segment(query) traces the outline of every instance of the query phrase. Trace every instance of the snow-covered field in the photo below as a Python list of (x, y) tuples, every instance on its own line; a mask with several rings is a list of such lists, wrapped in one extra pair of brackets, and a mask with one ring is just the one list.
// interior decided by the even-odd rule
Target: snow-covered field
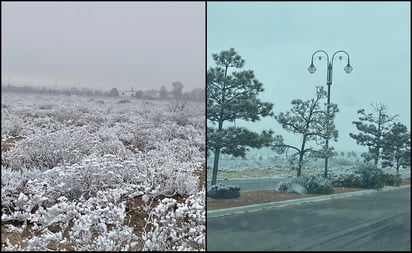
[(205, 168), (205, 114), (204, 103), (188, 103), (176, 110), (175, 102), (116, 98), (37, 95), (2, 93), (1, 137), (2, 141), (1, 171), (2, 175), (1, 197), (2, 219), (2, 250), (200, 250), (205, 250), (205, 190), (202, 182)]
[[(296, 170), (293, 170), (287, 160), (285, 155), (279, 155), (267, 148), (263, 148), (260, 150), (252, 149), (246, 156), (245, 158), (234, 157), (227, 155), (221, 154), (219, 162), (219, 168), (218, 179), (263, 178), (296, 177)], [(356, 156), (350, 158), (339, 156), (334, 156), (329, 160), (328, 173), (336, 175), (343, 174), (352, 174), (356, 165), (363, 162), (359, 151)], [(304, 166), (302, 172), (305, 175), (323, 175), (324, 171), (324, 160), (320, 159), (312, 161), (307, 161)], [(404, 167), (406, 168), (401, 167), (399, 173), (402, 178), (409, 178), (411, 173), (410, 166)], [(396, 175), (396, 168), (384, 167), (383, 172)], [(207, 158), (209, 169), (213, 164), (213, 155)], [(211, 168), (207, 173), (208, 180), (211, 179), (212, 173)]]

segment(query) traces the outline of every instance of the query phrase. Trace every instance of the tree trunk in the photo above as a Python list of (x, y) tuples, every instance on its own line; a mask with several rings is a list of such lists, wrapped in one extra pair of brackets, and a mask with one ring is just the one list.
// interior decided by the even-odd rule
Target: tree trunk
[(214, 154), (214, 160), (213, 167), (212, 180), (211, 185), (215, 185), (217, 180), (218, 165), (220, 153), (220, 147), (218, 148), (216, 148)]
[(302, 166), (303, 156), (303, 152), (302, 150), (299, 154), (299, 160), (298, 164), (297, 177), (300, 177), (302, 173), (301, 174)]
[[(215, 185), (217, 180), (218, 165), (219, 161), (221, 147), (216, 147), (214, 153), (214, 161), (213, 165), (212, 180), (211, 185)], [(223, 121), (219, 121), (218, 128), (218, 132), (221, 132), (223, 128)], [(221, 110), (221, 117), (219, 118), (222, 118), (223, 113)]]
[(303, 137), (302, 144), (299, 154), (299, 160), (298, 164), (297, 177), (300, 177), (302, 173), (301, 174), (302, 167), (302, 163), (304, 154), (305, 146), (307, 135), (304, 135)]
[(401, 159), (396, 159), (396, 169), (397, 175), (399, 175), (400, 161), (399, 160)]

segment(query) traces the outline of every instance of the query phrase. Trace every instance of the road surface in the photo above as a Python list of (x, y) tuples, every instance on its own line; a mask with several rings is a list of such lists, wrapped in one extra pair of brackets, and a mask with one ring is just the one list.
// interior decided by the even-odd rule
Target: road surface
[(207, 251), (223, 250), (238, 251), (325, 251), (323, 250), (334, 251), (340, 250), (349, 251), (367, 250), (372, 251), (410, 251), (411, 247), (410, 236), (410, 187), (386, 192), (377, 192), (340, 199), (296, 205), (249, 213), (207, 219)]

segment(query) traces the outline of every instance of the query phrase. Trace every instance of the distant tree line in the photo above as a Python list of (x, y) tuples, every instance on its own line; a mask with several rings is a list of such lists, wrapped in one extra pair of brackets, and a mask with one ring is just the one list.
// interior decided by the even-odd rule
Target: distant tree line
[(69, 95), (88, 96), (110, 96), (110, 92), (95, 89), (85, 88), (78, 88), (74, 87), (66, 88), (57, 88), (35, 87), (26, 85), (22, 86), (10, 85), (12, 84), (4, 85), (2, 83), (1, 90), (3, 92), (28, 93), (29, 94), (51, 94), (66, 95), (71, 96)]
[[(37, 87), (25, 85), (21, 86), (13, 85), (10, 84), (6, 85), (1, 84), (1, 92), (13, 92), (17, 93), (38, 94), (66, 95), (68, 96), (72, 95), (83, 96), (98, 96), (115, 97), (123, 95), (124, 97), (124, 91), (120, 91), (116, 88), (113, 88), (108, 91), (86, 88), (75, 88), (77, 87), (63, 88)], [(154, 90), (139, 90), (125, 94), (130, 94), (129, 97), (132, 97), (146, 99), (173, 99), (178, 98), (179, 100), (194, 101), (205, 101), (205, 89), (197, 88), (190, 90), (192, 91), (184, 92), (182, 91), (183, 85), (179, 82), (175, 82), (181, 84), (181, 86), (179, 85), (173, 90), (169, 92), (167, 90), (163, 85), (160, 91)]]

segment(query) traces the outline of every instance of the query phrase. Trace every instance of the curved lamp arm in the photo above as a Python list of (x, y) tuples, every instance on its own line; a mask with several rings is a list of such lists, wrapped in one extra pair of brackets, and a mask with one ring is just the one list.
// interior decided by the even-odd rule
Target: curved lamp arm
[(313, 59), (315, 55), (319, 52), (321, 52), (325, 54), (327, 59), (327, 67), (329, 64), (329, 55), (323, 50), (318, 50), (314, 52), (311, 59), (311, 63), (309, 67), (308, 68), (309, 73), (313, 74), (314, 72), (315, 74), (316, 68), (313, 63)]
[(336, 51), (333, 55), (331, 61), (332, 67), (333, 65), (334, 56), (338, 53), (342, 53), (346, 54), (347, 58), (348, 56), (348, 61), (346, 66), (345, 66), (344, 70), (347, 74), (351, 73), (353, 69), (351, 65), (350, 64), (350, 58), (349, 54), (346, 51), (342, 50), (338, 50), (340, 51)]

